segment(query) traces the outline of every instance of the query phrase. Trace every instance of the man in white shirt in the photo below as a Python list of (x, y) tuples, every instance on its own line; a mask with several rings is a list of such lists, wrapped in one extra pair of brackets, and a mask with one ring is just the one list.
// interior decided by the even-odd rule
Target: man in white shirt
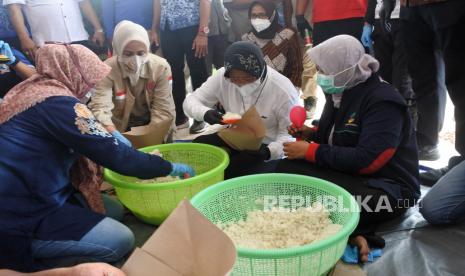
[[(197, 120), (215, 124), (221, 123), (222, 114), (214, 108), (215, 104), (220, 103), (226, 111), (243, 115), (250, 107), (254, 106), (263, 120), (267, 131), (261, 148), (255, 152), (239, 152), (232, 150), (230, 165), (226, 171), (226, 179), (246, 174), (253, 166), (268, 160), (280, 159), (284, 156), (283, 149), (283, 142), (289, 142), (292, 138), (288, 133), (287, 128), (291, 123), (289, 117), (290, 110), (297, 102), (297, 93), (292, 83), (285, 77), (270, 67), (267, 67), (260, 49), (252, 43), (246, 42), (237, 42), (229, 46), (225, 53), (225, 67), (221, 68), (193, 93), (188, 96), (184, 102), (183, 107), (187, 115)], [(194, 142), (206, 143), (224, 147), (228, 147), (217, 134), (199, 136)]]
[[(73, 43), (88, 44), (89, 36), (84, 27), (81, 11), (90, 22), (94, 29), (94, 34), (90, 39), (95, 43), (102, 47), (105, 41), (103, 30), (98, 18), (89, 0), (3, 0), (3, 5), (7, 7), (9, 11), (11, 21), (18, 35), (22, 49), (29, 57), (33, 58), (36, 49), (48, 42)], [(23, 15), (23, 11), (25, 15), (31, 31), (32, 39), (30, 38)]]

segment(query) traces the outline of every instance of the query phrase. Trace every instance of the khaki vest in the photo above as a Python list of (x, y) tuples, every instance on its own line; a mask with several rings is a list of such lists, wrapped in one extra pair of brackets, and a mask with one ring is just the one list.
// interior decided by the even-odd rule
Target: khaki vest
[[(135, 94), (132, 90), (128, 79), (123, 77), (123, 73), (115, 56), (104, 62), (113, 68), (111, 72), (98, 86), (89, 106), (98, 120), (104, 125), (113, 124), (121, 133), (127, 130), (130, 117), (136, 102)], [(170, 82), (171, 76), (171, 70), (166, 60), (153, 54), (149, 54), (148, 61), (144, 66), (141, 73), (141, 79), (144, 81), (139, 81), (136, 88), (145, 90), (138, 97), (143, 97), (149, 108), (150, 123), (154, 123), (169, 119), (173, 120), (173, 127), (175, 119), (175, 107), (172, 95)], [(143, 110), (138, 113), (143, 113)]]

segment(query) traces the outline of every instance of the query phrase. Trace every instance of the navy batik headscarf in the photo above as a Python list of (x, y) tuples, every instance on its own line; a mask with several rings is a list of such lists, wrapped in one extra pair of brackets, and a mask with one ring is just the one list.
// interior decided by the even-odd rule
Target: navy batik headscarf
[(235, 69), (243, 71), (257, 78), (261, 78), (263, 79), (266, 75), (266, 63), (263, 56), (261, 49), (253, 43), (249, 42), (240, 41), (234, 43), (227, 48), (225, 52), (224, 63), (225, 71), (224, 76), (229, 78), (229, 74), (232, 69)]

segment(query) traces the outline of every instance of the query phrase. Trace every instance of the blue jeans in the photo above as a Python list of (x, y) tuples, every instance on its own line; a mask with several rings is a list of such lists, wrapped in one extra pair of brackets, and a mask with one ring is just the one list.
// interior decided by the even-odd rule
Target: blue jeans
[(458, 222), (465, 217), (465, 161), (463, 161), (454, 167), (436, 183), (423, 199), (420, 204), (420, 211), (423, 216), (429, 223), (438, 225)]
[(95, 226), (78, 241), (70, 240), (59, 241), (33, 240), (31, 246), (32, 256), (46, 266), (55, 267), (71, 266), (79, 263), (88, 262), (100, 262), (113, 263), (118, 261), (128, 254), (134, 248), (134, 235), (130, 229), (116, 220), (106, 217)]

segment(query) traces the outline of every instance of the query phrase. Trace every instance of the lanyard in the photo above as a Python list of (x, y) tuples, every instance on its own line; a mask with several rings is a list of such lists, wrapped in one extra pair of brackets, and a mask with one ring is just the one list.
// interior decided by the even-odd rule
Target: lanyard
[[(255, 102), (252, 106), (256, 106), (256, 105), (258, 102), (262, 94), (264, 88), (268, 79), (268, 74), (267, 74), (263, 82), (261, 83), (264, 85), (262, 85), (258, 96)], [(242, 108), (243, 106), (244, 113), (247, 111), (245, 107), (244, 99), (241, 93)]]

